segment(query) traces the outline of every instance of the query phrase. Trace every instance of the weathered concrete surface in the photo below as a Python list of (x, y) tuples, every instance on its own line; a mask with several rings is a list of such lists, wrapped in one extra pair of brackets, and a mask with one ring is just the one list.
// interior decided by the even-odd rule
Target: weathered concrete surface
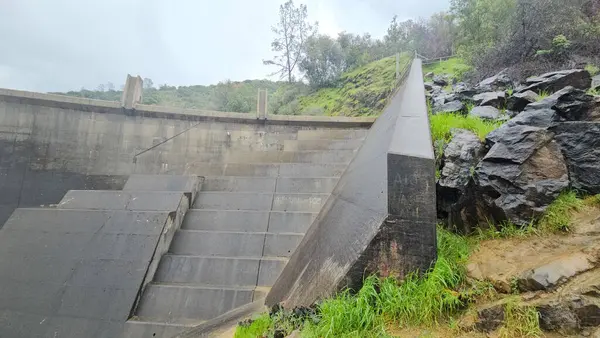
[[(282, 152), (286, 141), (325, 139), (329, 134), (341, 141), (351, 137), (363, 135), (373, 119), (310, 117), (280, 117), (258, 123), (254, 115), (192, 110), (184, 110), (161, 107), (136, 105), (134, 110), (123, 110), (120, 103), (37, 93), (0, 89), (0, 192), (0, 225), (4, 224), (16, 207), (33, 207), (58, 203), (68, 190), (120, 190), (129, 174), (158, 174), (216, 176), (309, 177), (333, 177), (341, 175), (351, 155), (345, 148), (342, 153), (329, 155), (343, 163), (312, 163), (313, 161), (332, 162), (327, 156), (315, 153), (311, 147)], [(267, 151), (254, 159), (251, 153)], [(264, 163), (243, 163), (246, 159)], [(327, 148), (328, 141), (323, 141), (323, 147)]]
[(435, 180), (434, 157), (431, 143), (420, 60), (415, 61), (405, 84), (370, 130), (362, 146), (337, 185), (267, 297), (267, 306), (282, 302), (287, 307), (307, 305), (344, 287), (358, 288), (362, 282), (364, 274), (377, 273), (402, 277), (407, 273), (417, 270), (426, 271), (436, 259), (436, 235)]
[(125, 322), (129, 316), (147, 272), (163, 229), (173, 220), (168, 212), (150, 212), (44, 209), (18, 209), (0, 232), (0, 245), (3, 259), (0, 263), (0, 305), (4, 320), (11, 324), (0, 326), (0, 337), (55, 337), (117, 337)]
[[(191, 203), (189, 196), (196, 194), (201, 178), (193, 177), (153, 176), (152, 181), (159, 186), (174, 186), (174, 182), (190, 182), (188, 189), (183, 191), (70, 191), (56, 208), (18, 208), (0, 231), (0, 253), (3, 258), (0, 262), (0, 308), (1, 314), (0, 337), (119, 337), (141, 294), (154, 275), (161, 257), (167, 250)], [(144, 188), (153, 188), (151, 183)]]

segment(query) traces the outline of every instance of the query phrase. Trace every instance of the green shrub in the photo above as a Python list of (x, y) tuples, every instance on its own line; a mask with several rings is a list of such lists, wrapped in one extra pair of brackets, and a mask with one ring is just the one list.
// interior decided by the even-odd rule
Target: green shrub
[(597, 66), (593, 64), (587, 64), (585, 68), (591, 75), (592, 76), (594, 76), (600, 73), (600, 68)]

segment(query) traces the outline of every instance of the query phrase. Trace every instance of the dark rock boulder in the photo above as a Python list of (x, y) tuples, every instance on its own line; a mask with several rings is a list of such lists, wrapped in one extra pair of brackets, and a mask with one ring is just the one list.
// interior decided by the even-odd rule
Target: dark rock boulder
[(433, 83), (437, 85), (442, 86), (442, 87), (448, 85), (448, 79), (445, 77), (441, 75), (437, 75), (433, 76)]
[(469, 113), (469, 115), (488, 120), (495, 120), (500, 118), (501, 112), (500, 110), (491, 106), (477, 106), (479, 107), (474, 107)]
[(465, 110), (465, 105), (461, 102), (457, 100), (449, 102), (443, 104), (435, 105), (434, 103), (434, 113), (463, 113)]
[(543, 91), (550, 92), (555, 92), (567, 86), (571, 86), (578, 89), (587, 90), (591, 85), (591, 77), (588, 71), (581, 69), (574, 69), (570, 70), (566, 70), (547, 73), (539, 76), (531, 77), (526, 80), (526, 86), (518, 91), (523, 92), (530, 90), (538, 93)]
[(553, 290), (563, 285), (573, 278), (595, 267), (596, 259), (593, 255), (589, 255), (581, 252), (577, 252), (564, 256), (560, 257), (546, 264), (524, 272), (516, 279), (520, 290), (524, 292), (546, 290)]
[(499, 73), (491, 77), (485, 79), (478, 84), (475, 88), (480, 92), (487, 92), (492, 91), (503, 90), (508, 87), (512, 85), (512, 81), (507, 74), (505, 69)]
[(490, 150), (475, 170), (475, 181), (478, 198), (479, 207), (489, 220), (499, 222), (506, 220), (518, 225), (526, 225), (535, 217), (540, 216), (548, 205), (569, 185), (567, 168), (558, 144), (552, 140), (554, 134), (546, 129), (524, 125), (505, 125), (494, 134), (492, 140), (488, 140), (488, 144), (493, 144)]
[(454, 93), (460, 101), (473, 101), (473, 96), (477, 94), (476, 90), (467, 84), (463, 82), (458, 82), (453, 88)]
[(491, 332), (496, 330), (502, 326), (504, 322), (505, 316), (505, 309), (504, 304), (500, 304), (481, 309), (478, 313), (478, 320), (474, 326), (480, 331), (487, 332)]
[(535, 307), (539, 315), (540, 328), (545, 331), (550, 331), (557, 332), (568, 335), (578, 334), (581, 330), (577, 316), (575, 314), (568, 305), (555, 301), (541, 304)]
[[(468, 212), (462, 212), (466, 208), (470, 208), (472, 204), (471, 200), (470, 184), (472, 184), (472, 177), (475, 167), (483, 156), (485, 149), (477, 135), (470, 131), (455, 128), (452, 132), (452, 139), (445, 148), (443, 158), (443, 165), (440, 177), (437, 184), (437, 196), (438, 216), (442, 219), (446, 219), (448, 225), (458, 226), (467, 225), (473, 223)], [(461, 231), (466, 233), (470, 232), (470, 228), (465, 228)]]
[(501, 108), (505, 105), (506, 101), (506, 97), (505, 92), (486, 92), (484, 93), (478, 94), (473, 97), (473, 101), (478, 105), (483, 106), (492, 106), (497, 108)]
[(525, 111), (519, 114), (497, 129), (489, 133), (486, 138), (486, 145), (490, 148), (502, 138), (505, 134), (507, 129), (517, 126), (529, 126), (543, 128), (548, 128), (554, 125), (558, 118), (558, 116), (554, 110), (548, 109), (541, 109), (539, 110)]
[(515, 93), (506, 100), (506, 106), (507, 110), (520, 112), (524, 110), (526, 106), (537, 101), (539, 96), (539, 95), (532, 91), (528, 91), (521, 93)]
[(528, 104), (524, 111), (544, 109), (554, 109), (560, 117), (561, 121), (587, 121), (600, 119), (600, 98), (589, 95), (585, 92), (571, 87), (566, 87), (538, 102)]
[(580, 325), (584, 327), (593, 327), (600, 326), (600, 300), (596, 297), (590, 297), (581, 295), (573, 297), (570, 301), (571, 308), (579, 320)]
[(600, 122), (565, 122), (553, 127), (552, 131), (557, 134), (555, 138), (561, 149), (566, 161), (570, 176), (571, 184), (573, 188), (587, 192), (591, 194), (600, 194)]
[(424, 85), (426, 91), (432, 91), (433, 89), (434, 83), (432, 82), (425, 82)]

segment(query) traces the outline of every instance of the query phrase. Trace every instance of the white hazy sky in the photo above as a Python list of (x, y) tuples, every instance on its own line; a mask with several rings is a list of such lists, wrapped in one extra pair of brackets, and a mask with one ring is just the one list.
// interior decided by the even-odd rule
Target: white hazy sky
[[(237, 80), (264, 78), (273, 70), (262, 64), (262, 60), (271, 57), (270, 46), (273, 35), (270, 28), (278, 19), (278, 8), (285, 0), (27, 0), (0, 0), (0, 87), (36, 91), (57, 91), (78, 90), (82, 87), (94, 89), (101, 83), (113, 82), (117, 88), (124, 82), (127, 73), (151, 78), (155, 84), (184, 85), (213, 84), (226, 79)], [(360, 33), (368, 32), (377, 37), (383, 36), (394, 14), (402, 18), (426, 17), (435, 12), (449, 8), (448, 0), (295, 0), (307, 4), (310, 20), (319, 22), (320, 32), (334, 36), (341, 31)]]

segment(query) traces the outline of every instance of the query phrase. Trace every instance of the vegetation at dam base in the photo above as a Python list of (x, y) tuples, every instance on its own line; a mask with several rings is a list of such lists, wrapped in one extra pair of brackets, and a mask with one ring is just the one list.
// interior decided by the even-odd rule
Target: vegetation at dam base
[[(520, 297), (518, 287), (514, 284), (508, 295), (497, 289), (492, 281), (475, 279), (468, 272), (469, 256), (481, 246), (504, 240), (511, 240), (534, 243), (542, 238), (563, 237), (570, 235), (562, 225), (575, 223), (574, 214), (585, 212), (600, 215), (600, 196), (579, 196), (572, 190), (560, 195), (548, 209), (544, 217), (535, 224), (523, 227), (508, 223), (500, 227), (490, 224), (489, 228), (467, 236), (458, 235), (438, 226), (438, 259), (433, 268), (421, 278), (411, 276), (400, 282), (392, 278), (383, 279), (373, 276), (366, 278), (363, 286), (358, 292), (344, 291), (332, 298), (325, 299), (309, 308), (287, 309), (276, 308), (272, 311), (243, 322), (238, 326), (235, 337), (239, 338), (272, 337), (286, 337), (296, 330), (300, 337), (443, 337), (460, 336), (485, 325), (485, 318), (470, 326), (465, 324), (483, 303), (500, 303), (503, 309), (503, 319), (494, 330), (494, 337), (541, 337), (543, 333), (540, 327), (540, 314), (534, 305), (529, 304)], [(473, 332), (469, 337), (487, 337), (484, 333)], [(487, 257), (494, 261), (498, 257)]]

